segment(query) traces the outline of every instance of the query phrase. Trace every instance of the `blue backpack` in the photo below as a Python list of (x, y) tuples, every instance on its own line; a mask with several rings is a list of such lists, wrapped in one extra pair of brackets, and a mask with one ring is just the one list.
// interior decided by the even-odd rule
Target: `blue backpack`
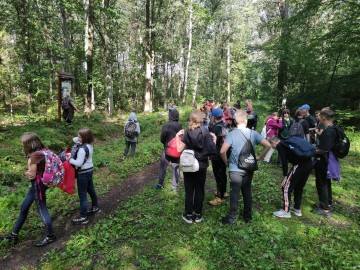
[(290, 150), (293, 154), (299, 158), (304, 160), (309, 159), (315, 155), (315, 147), (306, 140), (302, 138), (296, 137), (292, 137), (288, 139), (280, 141), (281, 144)]

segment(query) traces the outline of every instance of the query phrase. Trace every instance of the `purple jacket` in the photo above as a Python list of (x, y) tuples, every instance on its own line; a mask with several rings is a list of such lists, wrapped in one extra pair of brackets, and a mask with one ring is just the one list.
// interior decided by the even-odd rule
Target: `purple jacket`
[(266, 124), (266, 136), (267, 138), (275, 135), (278, 135), (278, 130), (282, 128), (282, 121), (278, 121), (278, 122), (271, 116), (270, 116), (267, 121)]

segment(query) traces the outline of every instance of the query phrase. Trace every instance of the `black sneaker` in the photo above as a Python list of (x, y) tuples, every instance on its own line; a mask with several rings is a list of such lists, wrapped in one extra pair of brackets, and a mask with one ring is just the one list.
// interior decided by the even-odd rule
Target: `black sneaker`
[(194, 222), (199, 223), (203, 220), (202, 214), (196, 214), (195, 212), (194, 218)]
[(38, 247), (42, 247), (47, 245), (56, 241), (56, 236), (54, 235), (50, 236), (47, 236), (42, 240), (36, 243), (35, 246)]
[(73, 224), (76, 225), (84, 225), (89, 223), (89, 221), (88, 217), (78, 217), (80, 218), (76, 218), (72, 220)]
[(100, 213), (101, 211), (102, 210), (98, 208), (100, 207), (93, 207), (91, 208), (86, 212), (90, 215), (95, 214), (97, 213)]
[(161, 184), (157, 183), (152, 186), (153, 188), (154, 189), (159, 190), (163, 190), (164, 188), (165, 187)]
[(235, 223), (235, 219), (231, 218), (228, 216), (224, 217), (223, 217), (221, 221), (222, 224), (227, 225), (231, 225)]
[(193, 223), (193, 219), (191, 214), (187, 214), (185, 212), (182, 216), (183, 220), (188, 223), (190, 224)]
[(16, 244), (18, 240), (18, 235), (15, 234), (11, 232), (11, 233), (0, 235), (0, 242), (1, 240), (5, 240), (5, 239), (9, 241), (13, 244)]

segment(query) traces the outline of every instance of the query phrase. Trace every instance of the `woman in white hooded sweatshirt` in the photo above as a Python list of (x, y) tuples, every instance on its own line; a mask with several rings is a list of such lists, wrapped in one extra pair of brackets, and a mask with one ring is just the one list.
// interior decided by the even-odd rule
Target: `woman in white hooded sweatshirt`
[[(94, 147), (93, 145), (94, 141), (94, 136), (89, 128), (81, 128), (78, 133), (78, 137), (74, 138), (74, 141), (79, 143), (81, 145), (74, 158), (67, 157), (70, 163), (75, 166), (77, 173), (77, 180), (78, 194), (80, 202), (80, 217), (72, 220), (75, 225), (87, 224), (89, 222), (88, 215), (93, 214), (99, 212), (99, 207), (97, 195), (94, 187), (93, 178), (93, 163), (92, 159)], [(88, 210), (87, 198), (87, 194), (89, 194), (92, 201), (92, 207)]]

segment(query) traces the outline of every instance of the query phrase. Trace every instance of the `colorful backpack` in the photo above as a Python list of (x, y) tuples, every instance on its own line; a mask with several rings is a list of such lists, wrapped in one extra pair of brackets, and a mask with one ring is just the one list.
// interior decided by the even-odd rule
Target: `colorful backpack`
[(136, 129), (137, 127), (136, 122), (132, 121), (128, 121), (125, 126), (124, 130), (125, 132), (125, 136), (131, 138), (137, 137), (136, 136), (137, 134)]
[(43, 149), (35, 152), (43, 154), (44, 155), (45, 161), (45, 169), (42, 177), (38, 174), (38, 179), (42, 181), (45, 186), (53, 188), (60, 184), (63, 181), (64, 177), (64, 167), (62, 162), (58, 156), (51, 151), (45, 148)]

